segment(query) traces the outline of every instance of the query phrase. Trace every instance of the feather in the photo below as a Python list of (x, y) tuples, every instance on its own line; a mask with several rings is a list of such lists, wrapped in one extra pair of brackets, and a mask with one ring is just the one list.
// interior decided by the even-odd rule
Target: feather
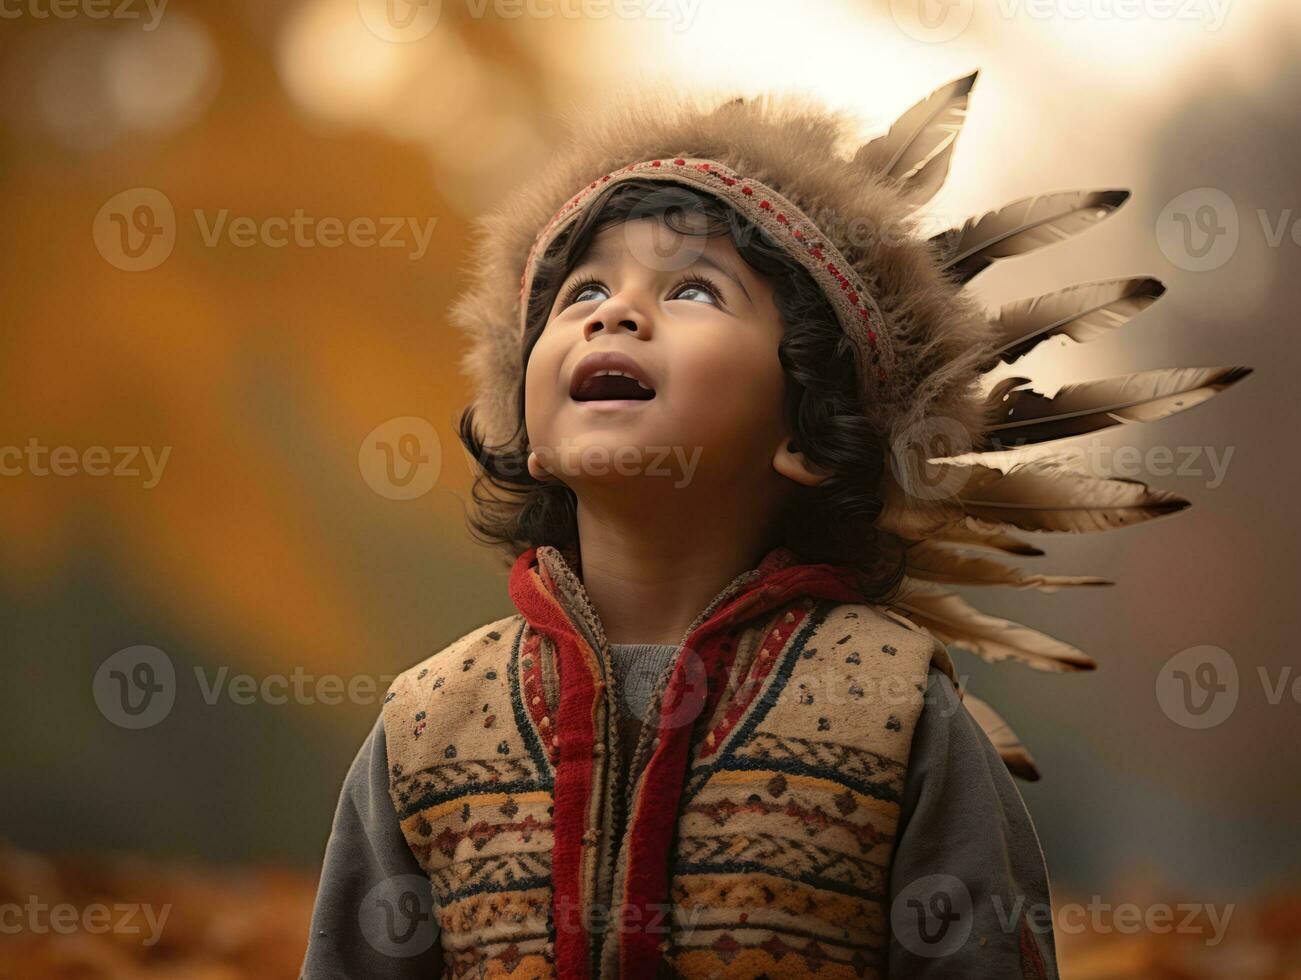
[(968, 219), (960, 229), (952, 229), (933, 237), (930, 242), (939, 246), (941, 266), (961, 283), (966, 283), (996, 260), (1020, 254), (1063, 240), (1088, 228), (1110, 215), (1128, 199), (1129, 191), (1120, 188), (1096, 191), (1071, 191), (1028, 197), (976, 218)]
[(1029, 574), (988, 557), (967, 555), (941, 544), (930, 541), (919, 541), (909, 546), (907, 556), (907, 574), (919, 579), (953, 585), (1003, 585), (1021, 588), (1032, 588), (1051, 593), (1062, 587), (1104, 585), (1114, 585), (1112, 581), (1092, 576), (1054, 576), (1039, 574)]
[(907, 587), (893, 604), (918, 625), (932, 633), (943, 643), (969, 652), (990, 663), (1011, 659), (1043, 671), (1058, 672), (1095, 669), (1096, 665), (1088, 655), (1068, 644), (1020, 624), (982, 613), (957, 594), (928, 583), (906, 579)]
[(942, 465), (964, 465), (966, 482), (958, 492), (958, 500), (968, 515), (996, 526), (1009, 526), (1024, 530), (1081, 533), (1104, 531), (1135, 524), (1185, 509), (1190, 502), (1168, 491), (1153, 490), (1137, 479), (1098, 477), (1075, 469), (1054, 458), (1034, 458), (1012, 466), (1007, 472), (977, 464), (938, 464)]
[(884, 135), (861, 146), (853, 159), (854, 165), (899, 182), (898, 190), (915, 208), (929, 201), (942, 185), (948, 173), (951, 156), (965, 119), (970, 93), (979, 72), (973, 72), (936, 90), (904, 112)]
[(1087, 342), (1121, 326), (1163, 295), (1166, 286), (1154, 278), (1137, 277), (1115, 279), (1077, 285), (1056, 292), (1020, 300), (1003, 306), (993, 324), (997, 332), (995, 358), (1009, 365), (1026, 354), (1039, 344), (1055, 336), (1066, 336), (1078, 343)]
[(967, 517), (939, 530), (931, 535), (930, 540), (985, 548), (1024, 557), (1032, 557), (1045, 555), (1043, 550), (1004, 531), (997, 525), (987, 525), (975, 518)]
[(972, 717), (989, 739), (1012, 774), (1030, 782), (1039, 781), (1040, 774), (1031, 756), (1016, 734), (1007, 723), (990, 705), (968, 693), (963, 694), (963, 703)]
[(992, 421), (986, 430), (991, 450), (1003, 450), (1086, 434), (1118, 424), (1159, 420), (1200, 404), (1249, 375), (1252, 369), (1241, 367), (1159, 369), (1066, 385), (1050, 398), (1030, 389), (1014, 391), (1030, 381), (1025, 378), (1007, 378), (993, 388), (986, 400)]

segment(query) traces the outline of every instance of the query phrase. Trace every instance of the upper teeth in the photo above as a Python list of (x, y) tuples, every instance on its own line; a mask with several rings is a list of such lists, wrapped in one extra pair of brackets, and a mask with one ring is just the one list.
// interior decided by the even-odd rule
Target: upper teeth
[(613, 375), (627, 377), (637, 382), (640, 387), (646, 390), (651, 390), (650, 388), (632, 375), (626, 372), (612, 369), (596, 371), (591, 377), (596, 377), (608, 375)]

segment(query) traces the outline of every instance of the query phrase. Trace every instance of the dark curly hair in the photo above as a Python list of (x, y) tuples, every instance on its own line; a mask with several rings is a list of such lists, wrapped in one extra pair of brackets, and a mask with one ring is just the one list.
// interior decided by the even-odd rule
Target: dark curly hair
[[(563, 281), (584, 256), (594, 236), (609, 225), (636, 218), (655, 217), (683, 234), (704, 234), (729, 234), (740, 257), (768, 280), (785, 330), (777, 352), (786, 377), (783, 413), (794, 434), (794, 443), (811, 462), (834, 474), (813, 488), (795, 484), (780, 516), (773, 544), (784, 544), (806, 561), (848, 566), (859, 571), (860, 587), (870, 602), (889, 603), (897, 594), (904, 575), (905, 551), (902, 539), (873, 525), (883, 505), (880, 487), (887, 462), (885, 437), (870, 425), (862, 410), (853, 349), (826, 298), (807, 272), (762, 230), (721, 201), (684, 186), (631, 179), (612, 186), (556, 240), (537, 264), (521, 355), (526, 365)], [(476, 429), (473, 405), (459, 417), (459, 439), (481, 466), (472, 491), (474, 506), (468, 522), (479, 541), (518, 553), (532, 546), (550, 545), (566, 551), (578, 546), (575, 492), (561, 482), (538, 482), (527, 470), (529, 445), (524, 423), (524, 390), (522, 380), (518, 394), (519, 418), (513, 435), (503, 444), (489, 446)], [(685, 228), (679, 216), (689, 213), (693, 223)]]

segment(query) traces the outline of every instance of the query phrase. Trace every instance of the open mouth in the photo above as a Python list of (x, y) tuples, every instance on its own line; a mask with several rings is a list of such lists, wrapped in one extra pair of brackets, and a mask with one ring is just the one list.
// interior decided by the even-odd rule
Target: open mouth
[(629, 374), (623, 373), (616, 370), (605, 370), (586, 377), (577, 387), (571, 396), (575, 401), (620, 400), (630, 400), (641, 401), (653, 399), (656, 395), (654, 390)]

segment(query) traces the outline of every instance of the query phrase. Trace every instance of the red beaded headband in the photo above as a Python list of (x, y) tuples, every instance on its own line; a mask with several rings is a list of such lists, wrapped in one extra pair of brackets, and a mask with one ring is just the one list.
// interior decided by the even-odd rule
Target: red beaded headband
[(593, 192), (607, 184), (635, 178), (684, 183), (703, 190), (726, 203), (765, 231), (808, 271), (829, 299), (845, 332), (858, 351), (864, 388), (873, 374), (879, 382), (886, 379), (894, 357), (879, 309), (849, 262), (808, 217), (790, 201), (755, 179), (745, 178), (716, 161), (681, 157), (670, 160), (653, 160), (632, 164), (591, 182), (565, 204), (537, 236), (527, 258), (520, 289), (520, 330), (524, 329), (536, 260), (595, 197)]

